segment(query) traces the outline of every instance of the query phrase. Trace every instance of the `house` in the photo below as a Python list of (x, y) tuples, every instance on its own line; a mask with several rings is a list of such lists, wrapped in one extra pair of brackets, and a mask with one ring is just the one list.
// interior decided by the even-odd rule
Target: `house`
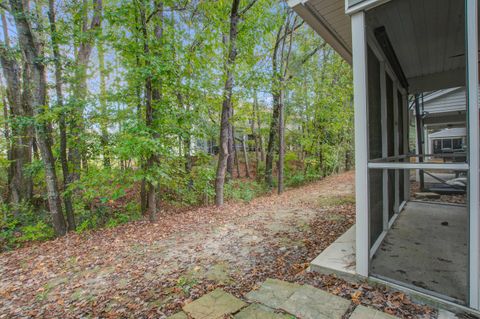
[[(288, 4), (353, 67), (354, 87), (356, 169), (356, 226), (323, 253), (331, 254), (319, 268), (383, 283), (438, 303), (471, 311), (480, 310), (480, 223), (479, 208), (480, 192), (479, 163), (480, 159), (478, 89), (479, 84), (478, 55), (478, 0), (291, 0)], [(455, 127), (463, 120), (465, 124), (465, 155), (463, 161), (429, 161), (421, 146), (416, 154), (409, 149), (409, 107), (412, 100), (415, 109), (418, 143), (422, 145), (421, 132), (435, 123), (439, 128)], [(411, 171), (463, 172), (467, 180), (466, 204), (458, 205), (449, 203), (413, 200), (410, 182)], [(438, 105), (439, 116), (421, 116), (421, 96), (425, 105), (426, 93), (448, 89), (463, 96), (465, 102), (464, 113), (450, 112), (446, 106)], [(342, 262), (350, 258), (354, 263), (353, 269)], [(446, 159), (452, 154), (444, 153), (437, 156)], [(464, 87), (464, 93), (454, 89)], [(353, 256), (344, 255), (350, 250)]]
[(426, 145), (426, 154), (430, 154), (435, 155), (441, 157), (441, 155), (448, 153), (464, 152), (466, 149), (466, 127), (460, 127), (458, 128), (447, 128), (437, 131), (433, 133), (427, 134)]
[(457, 88), (446, 89), (427, 93), (422, 96), (421, 113), (424, 131), (423, 130), (424, 154), (438, 154), (462, 152), (466, 152), (466, 93), (464, 87), (455, 87)]

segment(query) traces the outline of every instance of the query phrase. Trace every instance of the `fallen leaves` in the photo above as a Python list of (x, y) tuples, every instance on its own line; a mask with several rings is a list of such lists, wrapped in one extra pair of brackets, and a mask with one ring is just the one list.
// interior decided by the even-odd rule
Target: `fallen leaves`
[[(230, 203), (221, 208), (205, 207), (184, 211), (164, 212), (158, 223), (136, 222), (115, 228), (68, 235), (63, 238), (30, 246), (0, 255), (0, 318), (67, 318), (90, 317), (115, 318), (162, 318), (177, 311), (185, 304), (219, 287), (240, 297), (269, 277), (300, 283), (307, 283), (362, 304), (407, 318), (431, 313), (431, 309), (412, 303), (407, 297), (385, 290), (343, 281), (333, 276), (324, 276), (306, 272), (309, 262), (353, 224), (355, 209), (351, 199), (353, 192), (353, 172), (327, 178), (322, 181), (287, 191), (282, 196), (272, 195), (258, 198), (249, 203)], [(223, 278), (222, 270), (231, 280), (209, 280), (206, 273)], [(336, 197), (327, 208), (318, 199)], [(225, 269), (214, 265), (228, 265)]]

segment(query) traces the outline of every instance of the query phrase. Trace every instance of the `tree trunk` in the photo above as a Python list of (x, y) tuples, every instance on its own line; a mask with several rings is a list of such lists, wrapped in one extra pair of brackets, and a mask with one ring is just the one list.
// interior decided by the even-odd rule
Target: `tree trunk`
[(278, 130), (279, 115), (280, 109), (280, 98), (278, 93), (273, 93), (273, 111), (270, 126), (269, 137), (267, 147), (265, 166), (265, 181), (270, 188), (274, 187), (273, 186), (273, 167), (275, 147), (275, 143)]
[(284, 189), (284, 160), (285, 152), (284, 129), (284, 103), (283, 99), (284, 97), (283, 86), (280, 93), (279, 114), (278, 124), (279, 144), (279, 150), (278, 173), (278, 194), (282, 193)]
[[(7, 152), (10, 163), (8, 177), (8, 200), (14, 204), (13, 211), (15, 215), (18, 213), (18, 206), (22, 201), (31, 202), (33, 194), (33, 179), (24, 173), (24, 167), (32, 161), (32, 152), (31, 148), (32, 134), (31, 129), (22, 125), (13, 125), (11, 129), (11, 133), (8, 140), (9, 144)], [(6, 80), (6, 94), (10, 111), (6, 110), (10, 119), (14, 121), (18, 118), (27, 117), (31, 116), (30, 109), (20, 93), (22, 88), (21, 78), (22, 76), (22, 71), (16, 60), (10, 51), (10, 43), (6, 17), (2, 13), (2, 21), (5, 44), (0, 51), (0, 59), (4, 76)]]
[(256, 119), (256, 110), (258, 102), (256, 93), (255, 93), (253, 106), (252, 109), (251, 129), (253, 137), (254, 137), (255, 148), (256, 164), (256, 170), (257, 174), (258, 174), (261, 161), (262, 161), (261, 157), (261, 153), (260, 146), (261, 145), (260, 140), (260, 134), (255, 127)]
[[(41, 117), (46, 103), (46, 76), (43, 53), (30, 24), (27, 18), (30, 15), (24, 7), (22, 0), (10, 0), (10, 5), (12, 9), (17, 29), (19, 44), (24, 54), (26, 60), (26, 64), (30, 70), (30, 84), (32, 100), (32, 106), (35, 117)], [(51, 141), (48, 130), (48, 125), (42, 121), (38, 121), (35, 126), (37, 141), (44, 164), (45, 174), (45, 180), (47, 188), (49, 206), (55, 232), (60, 236), (66, 234), (66, 227), (58, 188), (58, 184), (54, 160), (51, 148)]]
[(234, 157), (233, 155), (235, 166), (236, 164), (237, 178), (239, 178), (241, 177), (240, 168), (240, 164), (238, 156), (237, 148), (237, 144), (236, 144), (234, 135), (235, 135), (234, 127), (232, 125), (232, 131), (231, 140), (233, 147), (233, 151)]
[(237, 44), (239, 13), (239, 8), (240, 0), (233, 0), (232, 5), (230, 19), (229, 47), (228, 52), (228, 57), (225, 65), (226, 79), (224, 88), (220, 132), (220, 149), (215, 183), (216, 201), (216, 206), (222, 206), (224, 202), (224, 184), (228, 158), (231, 154), (229, 152), (229, 139), (231, 135), (230, 124), (230, 117), (232, 106), (232, 94), (234, 83), (234, 75), (233, 68), (235, 65), (237, 54)]
[[(153, 131), (156, 117), (157, 116), (154, 108), (153, 101), (157, 105), (159, 104), (162, 98), (161, 88), (162, 84), (159, 80), (154, 83), (151, 75), (148, 75), (145, 81), (145, 90), (146, 112), (145, 116), (146, 122), (146, 126)], [(158, 190), (155, 183), (147, 180), (146, 187), (149, 221), (153, 222), (157, 220), (157, 200), (156, 195)], [(144, 4), (142, 4), (140, 10), (141, 25), (144, 43), (144, 53), (147, 58), (145, 65), (150, 68), (150, 64), (148, 57), (151, 53), (149, 42), (147, 23), (146, 10)], [(159, 1), (155, 1), (154, 4), (156, 13), (155, 16), (155, 24), (154, 28), (155, 38), (158, 42), (162, 42), (163, 32), (163, 2)], [(147, 170), (152, 169), (158, 162), (156, 154), (150, 154), (147, 160), (146, 167)], [(152, 138), (159, 138), (158, 133), (154, 133)]]
[(83, 161), (85, 167), (87, 163), (84, 154), (86, 150), (86, 146), (82, 139), (82, 135), (84, 131), (84, 127), (83, 114), (88, 93), (87, 80), (87, 71), (90, 58), (93, 47), (94, 37), (93, 30), (100, 27), (101, 23), (102, 9), (102, 0), (92, 0), (93, 6), (93, 15), (89, 26), (88, 21), (88, 0), (83, 0), (83, 9), (82, 30), (83, 36), (76, 53), (74, 92), (75, 100), (79, 103), (72, 113), (70, 126), (72, 139), (72, 145), (69, 150), (69, 157), (72, 167), (70, 178), (72, 182), (79, 179)]
[(242, 144), (244, 155), (245, 165), (246, 173), (246, 177), (249, 178), (250, 178), (250, 172), (249, 164), (248, 153), (246, 145), (245, 136), (243, 136), (242, 140)]
[(233, 179), (234, 175), (233, 174), (234, 167), (236, 163), (235, 137), (234, 128), (231, 122), (231, 120), (233, 117), (233, 107), (230, 103), (229, 116), (229, 124), (228, 122), (229, 129), (228, 127), (229, 132), (228, 141), (228, 153), (229, 155), (227, 161), (227, 180), (229, 179)]
[(63, 183), (64, 193), (63, 197), (67, 218), (68, 230), (73, 232), (76, 228), (73, 205), (71, 200), (71, 196), (68, 187), (70, 182), (69, 179), (70, 176), (68, 167), (67, 148), (67, 138), (63, 97), (63, 89), (62, 87), (63, 83), (61, 59), (58, 42), (56, 25), (55, 10), (55, 0), (49, 0), (49, 16), (51, 35), (52, 49), (55, 62), (55, 87), (57, 99), (57, 105), (60, 110), (59, 128), (60, 134), (60, 158), (63, 176)]
[(101, 39), (97, 45), (98, 58), (99, 62), (100, 84), (100, 111), (101, 119), (100, 123), (101, 139), (101, 143), (103, 151), (103, 165), (108, 168), (111, 167), (111, 161), (109, 147), (109, 137), (107, 125), (108, 113), (107, 99), (106, 80), (106, 74), (104, 54), (104, 49), (103, 44)]

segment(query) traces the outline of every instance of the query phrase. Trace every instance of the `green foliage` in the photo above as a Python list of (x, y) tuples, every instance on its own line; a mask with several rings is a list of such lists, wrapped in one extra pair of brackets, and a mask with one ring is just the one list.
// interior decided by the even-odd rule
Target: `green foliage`
[[(49, 34), (46, 3), (39, 2), (31, 18), (45, 51), (42, 58), (49, 74), (55, 74), (55, 62), (60, 62), (64, 86), (63, 106), (55, 90), (49, 90), (48, 104), (43, 106), (41, 115), (0, 116), (5, 133), (31, 130), (37, 123), (44, 123), (51, 131), (51, 139), (61, 197), (71, 196), (78, 232), (104, 227), (112, 227), (141, 218), (139, 195), (142, 181), (156, 186), (160, 205), (189, 206), (212, 204), (215, 196), (214, 184), (217, 166), (217, 157), (220, 117), (224, 95), (226, 54), (230, 43), (223, 37), (229, 33), (231, 1), (187, 1), (180, 11), (176, 1), (164, 1), (163, 23), (159, 23), (158, 11), (153, 1), (112, 0), (103, 2), (102, 26), (94, 30), (85, 30), (85, 24), (93, 15), (93, 3), (76, 0), (55, 3), (57, 22), (57, 33)], [(285, 158), (285, 186), (294, 187), (335, 172), (344, 166), (345, 152), (353, 152), (352, 119), (352, 77), (350, 67), (307, 26), (296, 28), (292, 36), (291, 59), (284, 88), (286, 153)], [(234, 78), (232, 102), (234, 114), (230, 120), (238, 138), (248, 137), (248, 147), (253, 148), (255, 143), (251, 136), (257, 135), (267, 147), (272, 113), (272, 92), (278, 85), (272, 65), (272, 52), (277, 40), (277, 34), (290, 10), (284, 1), (258, 0), (239, 20), (236, 63), (231, 68)], [(30, 204), (1, 204), (0, 242), (4, 249), (15, 247), (26, 241), (51, 239), (51, 217), (45, 210), (48, 205), (43, 161), (38, 154), (32, 154), (32, 161), (23, 167), (24, 174), (34, 180), (34, 198)], [(269, 191), (264, 185), (265, 165), (264, 161), (257, 163), (255, 179), (232, 179), (225, 186), (226, 200), (247, 202)], [(0, 146), (0, 189), (4, 202), (9, 202), (8, 185), (11, 161), (8, 155), (14, 139), (1, 138)], [(62, 175), (60, 135), (61, 120), (66, 120), (68, 169), (75, 177), (65, 190), (62, 183), (70, 177)], [(84, 66), (70, 50), (91, 41), (93, 51)], [(8, 56), (23, 64), (21, 52), (17, 47), (7, 50)], [(54, 38), (58, 41), (60, 57), (54, 58), (51, 45)], [(146, 89), (150, 83), (157, 95), (149, 101)], [(147, 105), (150, 101), (153, 114), (151, 123), (147, 121)], [(74, 150), (79, 152), (79, 164), (72, 161)], [(253, 151), (247, 155), (251, 163), (257, 160)], [(188, 170), (186, 152), (191, 156), (192, 167)], [(160, 24), (163, 32), (161, 39), (157, 39)], [(243, 163), (243, 151), (238, 151), (237, 156)], [(245, 7), (249, 1), (242, 0), (239, 7)], [(142, 9), (147, 20), (142, 26)], [(211, 147), (208, 151), (201, 146), (208, 143)], [(85, 92), (81, 91), (83, 81), (87, 88)], [(54, 85), (49, 77), (49, 88)]]
[(232, 200), (238, 200), (246, 202), (250, 202), (252, 200), (256, 197), (266, 194), (269, 190), (263, 182), (253, 181), (233, 180), (225, 184), (225, 198)]
[(2, 216), (0, 219), (0, 251), (12, 249), (21, 245), (22, 243), (30, 241), (42, 241), (50, 239), (54, 237), (54, 233), (49, 218), (48, 213), (42, 210), (36, 210), (29, 204), (23, 202), (18, 205), (1, 204), (0, 208)]
[(39, 241), (44, 241), (50, 239), (54, 237), (54, 232), (53, 228), (49, 225), (42, 221), (38, 221), (35, 225), (27, 225), (19, 229), (22, 234), (18, 239), (17, 238), (18, 242)]

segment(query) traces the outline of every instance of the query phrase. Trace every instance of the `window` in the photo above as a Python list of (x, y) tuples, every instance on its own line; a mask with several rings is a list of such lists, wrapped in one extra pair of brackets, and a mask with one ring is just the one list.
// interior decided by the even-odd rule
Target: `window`
[(459, 150), (463, 149), (463, 143), (462, 138), (457, 138), (453, 139), (453, 149), (455, 150)]
[(442, 142), (442, 148), (443, 150), (447, 149), (451, 149), (452, 147), (452, 140), (450, 139), (443, 139)]

